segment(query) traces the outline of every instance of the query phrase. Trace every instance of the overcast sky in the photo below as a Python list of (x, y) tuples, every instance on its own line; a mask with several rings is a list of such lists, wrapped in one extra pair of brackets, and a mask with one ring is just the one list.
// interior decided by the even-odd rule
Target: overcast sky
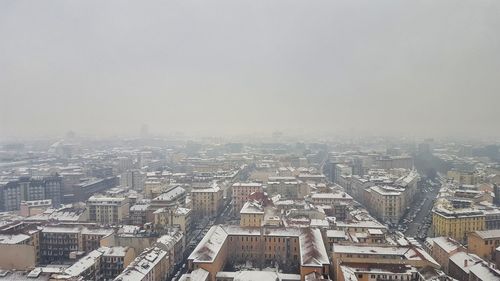
[(17, 136), (64, 135), (70, 129), (80, 134), (127, 135), (139, 134), (141, 124), (148, 124), (151, 133), (166, 134), (179, 131), (189, 134), (268, 134), (276, 130), (297, 133), (372, 134), (427, 136), (461, 135), (500, 136), (500, 0), (358, 1), (293, 1), (289, 0), (159, 1), (36, 1), (2, 0), (0, 6), (0, 136)]

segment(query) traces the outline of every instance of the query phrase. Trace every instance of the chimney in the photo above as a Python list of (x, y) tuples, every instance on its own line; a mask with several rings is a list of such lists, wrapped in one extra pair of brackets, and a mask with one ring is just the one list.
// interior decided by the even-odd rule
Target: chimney
[(464, 268), (468, 266), (468, 260), (466, 259), (464, 259)]

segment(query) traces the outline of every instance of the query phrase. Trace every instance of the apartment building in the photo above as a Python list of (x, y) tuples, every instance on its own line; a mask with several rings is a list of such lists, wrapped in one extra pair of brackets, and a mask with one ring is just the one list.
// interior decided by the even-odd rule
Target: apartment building
[(467, 239), (469, 252), (474, 254), (486, 260), (490, 261), (494, 260), (495, 251), (500, 245), (500, 228), (495, 230), (490, 230), (478, 231), (470, 232)]
[(46, 263), (64, 261), (70, 258), (70, 253), (78, 251), (90, 252), (100, 247), (101, 240), (110, 239), (114, 231), (113, 229), (101, 228), (90, 228), (79, 226), (64, 226), (46, 226), (41, 230), (40, 237), (40, 248), (41, 262)]
[(191, 209), (180, 207), (173, 207), (171, 208), (162, 208), (157, 210), (153, 213), (154, 217), (154, 222), (155, 228), (162, 229), (166, 229), (166, 228), (178, 226), (185, 235), (189, 235), (191, 229), (192, 223), (191, 216), (192, 212)]
[(75, 280), (81, 278), (84, 280), (103, 280), (105, 281), (112, 280), (121, 273), (124, 269), (135, 257), (134, 249), (129, 247), (121, 247), (101, 247), (88, 253), (63, 271), (63, 272), (52, 277), (55, 280)]
[(246, 227), (217, 225), (211, 228), (197, 246), (188, 258), (189, 272), (201, 268), (209, 272), (210, 280), (215, 281), (218, 273), (229, 263), (243, 263), (250, 261), (256, 264), (271, 264), (278, 263), (290, 270), (294, 270), (304, 280), (306, 275), (315, 272), (324, 277), (329, 275), (330, 263), (326, 249), (324, 245), (321, 233), (318, 229), (308, 228), (282, 228), (276, 227), (270, 228)]
[(0, 211), (12, 211), (19, 210), (22, 201), (33, 201), (50, 199), (53, 206), (59, 206), (61, 202), (62, 191), (61, 193), (62, 179), (58, 176), (48, 176), (46, 177), (21, 177), (6, 181), (0, 182)]
[[(378, 268), (385, 266), (400, 266), (405, 265), (417, 268), (422, 268), (429, 267), (439, 269), (440, 265), (427, 253), (422, 249), (416, 246), (411, 245), (405, 246), (383, 245), (374, 246), (368, 245), (348, 245), (334, 244), (333, 247), (332, 259), (334, 280), (349, 280), (344, 277), (345, 275), (341, 267), (346, 264), (353, 267)], [(356, 273), (356, 280), (364, 280), (374, 273), (368, 272), (366, 273)], [(382, 280), (388, 280), (387, 277)]]
[(36, 241), (34, 241), (32, 236), (20, 233), (15, 234), (0, 234), (0, 268), (23, 270), (31, 268), (35, 266), (38, 261), (37, 256), (38, 245), (36, 245)]
[(444, 272), (447, 273), (449, 272), (449, 260), (451, 256), (458, 252), (464, 252), (467, 250), (462, 245), (455, 240), (451, 238), (447, 237), (436, 237), (434, 238), (427, 238), (426, 243), (429, 248), (429, 252), (434, 259), (441, 265)]
[(233, 213), (239, 215), (241, 209), (246, 202), (247, 202), (248, 198), (252, 193), (257, 192), (261, 192), (263, 191), (263, 187), (261, 183), (243, 183), (239, 182), (232, 185)]
[(128, 199), (123, 197), (119, 198), (112, 197), (98, 196), (91, 196), (87, 201), (87, 210), (90, 222), (95, 222), (100, 224), (109, 225), (115, 225), (123, 223), (125, 219), (127, 219), (129, 215), (129, 203)]
[(264, 220), (264, 216), (265, 212), (263, 205), (258, 202), (253, 201), (249, 201), (245, 203), (240, 212), (240, 226), (245, 227), (261, 227)]
[(485, 217), (482, 211), (471, 209), (450, 209), (444, 208), (438, 205), (433, 208), (432, 215), (432, 226), (435, 236), (447, 236), (464, 243), (467, 239), (467, 234), (471, 232), (485, 230)]
[(222, 210), (223, 204), (223, 192), (217, 183), (213, 183), (212, 185), (195, 188), (193, 187), (191, 191), (192, 210), (194, 218), (209, 217), (214, 217), (218, 215)]
[(404, 196), (404, 189), (399, 188), (391, 186), (373, 186), (365, 190), (365, 200), (366, 206), (372, 213), (376, 217), (384, 222), (397, 223), (403, 214), (406, 206)]
[(142, 252), (125, 268), (126, 269), (113, 280), (118, 281), (161, 281), (165, 280), (170, 269), (169, 264), (170, 264), (168, 252), (157, 247), (156, 247), (146, 249)]

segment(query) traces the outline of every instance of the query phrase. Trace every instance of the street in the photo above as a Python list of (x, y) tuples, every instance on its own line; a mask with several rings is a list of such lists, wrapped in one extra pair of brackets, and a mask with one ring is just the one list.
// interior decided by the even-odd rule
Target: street
[(440, 185), (433, 185), (429, 182), (425, 181), (423, 184), (420, 196), (418, 198), (415, 203), (409, 211), (407, 217), (408, 221), (407, 228), (404, 235), (411, 237), (416, 237), (421, 239), (425, 239), (429, 230), (431, 222), (431, 212), (433, 205), (435, 197), (436, 198), (439, 191)]

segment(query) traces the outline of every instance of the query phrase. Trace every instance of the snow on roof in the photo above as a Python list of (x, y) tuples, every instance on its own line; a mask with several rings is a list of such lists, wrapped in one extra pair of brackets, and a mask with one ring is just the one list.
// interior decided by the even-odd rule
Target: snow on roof
[(315, 193), (311, 195), (311, 198), (314, 199), (343, 199), (347, 200), (349, 199), (353, 199), (351, 196), (344, 192), (338, 192), (336, 193)]
[(157, 247), (153, 248), (146, 249), (132, 262), (127, 267), (120, 275), (115, 278), (115, 280), (129, 281), (142, 280), (149, 272), (155, 268), (157, 264), (161, 262), (169, 253)]
[(262, 281), (274, 281), (286, 279), (287, 280), (300, 280), (300, 275), (296, 274), (285, 274), (272, 271), (256, 271), (258, 270), (252, 271), (247, 270), (243, 271), (231, 272), (226, 272), (222, 271), (217, 273), (216, 278), (232, 278), (233, 281), (253, 281), (257, 280)]
[(131, 207), (130, 206), (130, 211), (135, 211), (139, 212), (146, 211), (148, 209), (149, 205), (147, 204), (136, 204)]
[(194, 270), (191, 272), (189, 280), (192, 281), (203, 281), (208, 280), (209, 272), (201, 268), (197, 268), (199, 269)]
[(183, 236), (184, 236), (182, 232), (181, 231), (177, 231), (162, 236), (158, 238), (156, 242), (162, 244), (168, 249), (170, 250), (170, 249), (174, 248), (175, 244), (182, 240)]
[(70, 209), (66, 208), (57, 209), (49, 208), (42, 213), (38, 214), (25, 218), (26, 221), (45, 221), (52, 220), (68, 222), (75, 222), (79, 221), (85, 210)]
[(95, 265), (103, 254), (103, 253), (97, 250), (95, 250), (80, 259), (71, 266), (64, 271), (64, 274), (66, 274), (73, 277), (81, 276), (85, 271)]
[(327, 230), (326, 232), (326, 236), (329, 238), (340, 238), (347, 239), (347, 236), (345, 232), (341, 230)]
[(178, 215), (184, 215), (188, 214), (191, 210), (192, 209), (187, 208), (179, 207), (175, 210), (175, 214)]
[(432, 241), (436, 245), (443, 249), (444, 251), (448, 253), (448, 254), (457, 249), (460, 248), (461, 245), (456, 241), (455, 241), (448, 237), (436, 237), (434, 238), (429, 238), (429, 241)]
[(500, 280), (500, 271), (496, 269), (490, 267), (485, 263), (481, 262), (483, 263), (478, 263), (470, 267), (470, 273), (479, 278), (479, 280)]
[(370, 221), (366, 221), (348, 222), (350, 223), (344, 222), (336, 222), (336, 228), (344, 229), (347, 228), (358, 228), (377, 229), (384, 229), (388, 228), (377, 221), (371, 220)]
[(325, 219), (311, 219), (310, 222), (310, 226), (313, 227), (324, 227), (328, 228), (329, 226), (329, 224), (327, 220)]
[(244, 183), (238, 182), (232, 185), (233, 189), (235, 187), (260, 187), (263, 185), (260, 183), (252, 182), (248, 183)]
[(9, 234), (0, 234), (0, 244), (18, 244), (27, 240), (31, 238), (30, 237), (29, 235), (21, 234), (7, 235)]
[(83, 227), (77, 226), (64, 227), (62, 226), (46, 226), (42, 228), (42, 233), (80, 233), (82, 228)]
[(383, 232), (379, 229), (368, 229), (368, 233), (371, 235), (383, 235)]
[(307, 228), (304, 229), (299, 237), (300, 250), (301, 256), (301, 266), (308, 266), (321, 267), (325, 264), (330, 264), (327, 252), (319, 229)]
[(500, 236), (500, 229), (495, 229), (493, 230), (475, 231), (476, 234), (483, 239), (499, 238)]
[(87, 204), (109, 205), (123, 204), (122, 203), (128, 199), (124, 197), (116, 197), (96, 196), (92, 196), (87, 200)]
[(114, 230), (110, 228), (84, 228), (81, 230), (81, 234), (84, 235), (101, 235), (106, 236), (110, 235), (114, 233)]
[(190, 255), (188, 259), (192, 260), (195, 262), (213, 262), (217, 256), (225, 241), (228, 235), (226, 231), (219, 225), (213, 226), (210, 229), (197, 246)]
[(430, 255), (421, 249), (417, 247), (408, 247), (402, 246), (398, 247), (392, 246), (377, 246), (355, 245), (345, 245), (333, 244), (333, 252), (337, 253), (348, 254), (356, 254), (392, 256), (401, 258), (409, 260), (425, 260), (438, 267), (440, 266)]
[(389, 186), (382, 186), (384, 187), (378, 186), (372, 186), (368, 188), (382, 195), (391, 196), (399, 196), (404, 190), (397, 188), (396, 188)]
[(216, 183), (214, 183), (209, 187), (195, 188), (191, 189), (191, 193), (208, 192), (219, 192), (220, 190), (220, 188), (218, 184)]
[(473, 254), (469, 254), (465, 252), (458, 252), (450, 256), (450, 261), (454, 263), (465, 272), (469, 273), (470, 268), (480, 261), (483, 261), (477, 255)]
[(260, 203), (253, 201), (247, 201), (243, 206), (241, 210), (240, 209), (240, 214), (264, 214), (264, 209)]
[(165, 192), (161, 194), (152, 200), (156, 201), (160, 200), (161, 201), (166, 201), (173, 200), (180, 197), (186, 193), (186, 190), (180, 186), (174, 186)]
[(114, 246), (112, 247), (101, 247), (96, 250), (104, 254), (103, 255), (103, 256), (118, 257), (124, 257), (129, 249), (129, 247), (125, 246)]

